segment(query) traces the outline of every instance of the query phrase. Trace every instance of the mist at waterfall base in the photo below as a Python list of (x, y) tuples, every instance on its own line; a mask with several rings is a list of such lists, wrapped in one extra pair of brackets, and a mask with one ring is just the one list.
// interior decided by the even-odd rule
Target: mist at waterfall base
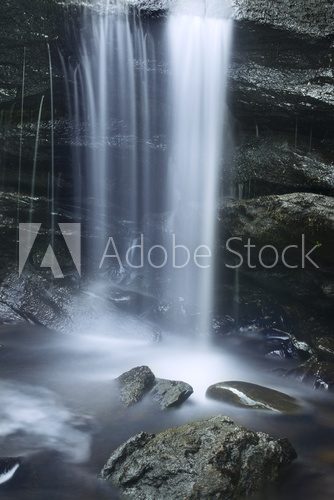
[[(166, 20), (149, 20), (118, 11), (107, 15), (84, 9), (78, 52), (79, 64), (67, 69), (70, 90), (69, 105), (73, 126), (73, 164), (76, 182), (74, 194), (76, 213), (88, 235), (85, 255), (92, 278), (80, 297), (81, 304), (72, 314), (72, 329), (61, 334), (35, 327), (1, 328), (1, 342), (6, 347), (1, 366), (3, 385), (1, 396), (0, 433), (3, 456), (19, 456), (24, 459), (13, 480), (1, 485), (1, 493), (6, 500), (73, 500), (118, 499), (118, 493), (109, 485), (97, 479), (97, 475), (113, 450), (131, 436), (141, 431), (153, 432), (214, 414), (226, 414), (251, 428), (290, 438), (301, 457), (271, 493), (271, 499), (294, 499), (296, 488), (305, 499), (330, 498), (333, 485), (325, 465), (314, 466), (334, 430), (323, 415), (333, 415), (333, 407), (329, 401), (294, 382), (266, 372), (266, 385), (282, 390), (301, 399), (304, 407), (299, 415), (291, 416), (239, 409), (205, 399), (205, 391), (210, 384), (225, 380), (243, 380), (263, 384), (263, 372), (256, 361), (247, 363), (235, 350), (221, 349), (210, 343), (208, 336), (214, 289), (214, 269), (203, 272), (190, 266), (182, 270), (145, 268), (141, 270), (106, 268), (98, 276), (97, 265), (108, 235), (113, 235), (124, 249), (138, 242), (141, 233), (145, 235), (146, 244), (167, 246), (172, 234), (176, 234), (179, 242), (193, 249), (202, 244), (213, 247), (215, 238), (214, 216), (223, 160), (227, 125), (224, 121), (227, 70), (232, 31), (230, 21), (216, 16), (204, 17), (205, 12), (173, 14)], [(149, 366), (157, 377), (187, 381), (194, 387), (194, 394), (181, 408), (162, 413), (148, 397), (139, 405), (126, 409), (121, 406), (112, 381), (125, 370), (144, 364)], [(164, 320), (153, 322), (147, 311), (153, 298)]]

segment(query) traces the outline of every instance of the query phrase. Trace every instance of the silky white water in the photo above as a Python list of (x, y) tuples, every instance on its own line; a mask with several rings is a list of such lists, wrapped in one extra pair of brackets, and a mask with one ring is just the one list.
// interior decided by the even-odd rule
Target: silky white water
[[(120, 2), (105, 1), (96, 12), (86, 8), (84, 13), (78, 66), (73, 69), (74, 92), (71, 106), (74, 120), (74, 156), (77, 198), (88, 205), (89, 258), (97, 275), (105, 261), (117, 268), (116, 255), (127, 254), (133, 266), (123, 260), (120, 270), (126, 278), (126, 284), (136, 281), (140, 291), (157, 296), (162, 304), (175, 303), (193, 318), (192, 326), (198, 334), (208, 333), (213, 299), (215, 225), (225, 148), (224, 140), (227, 75), (231, 42), (232, 24), (212, 2), (194, 2), (196, 9), (185, 9), (186, 3), (177, 3), (166, 21), (160, 20), (158, 35), (147, 20)], [(116, 259), (101, 259), (110, 235), (113, 239), (112, 254)], [(145, 262), (140, 256), (145, 251)]]
[(184, 272), (178, 274), (173, 283), (174, 293), (183, 295), (196, 307), (200, 315), (200, 333), (207, 333), (212, 303), (214, 269), (213, 254), (215, 243), (215, 224), (224, 149), (224, 138), (226, 89), (232, 27), (230, 19), (209, 17), (205, 15), (171, 15), (168, 24), (168, 44), (170, 55), (171, 79), (171, 106), (172, 112), (171, 135), (171, 165), (168, 189), (173, 209), (172, 230), (187, 248), (200, 248), (199, 255), (204, 256), (197, 259), (194, 266), (187, 266)]

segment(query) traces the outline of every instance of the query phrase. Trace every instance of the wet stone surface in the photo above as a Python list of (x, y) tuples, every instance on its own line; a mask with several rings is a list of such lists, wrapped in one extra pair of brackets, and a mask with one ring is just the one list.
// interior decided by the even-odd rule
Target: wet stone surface
[(206, 393), (207, 397), (216, 400), (236, 406), (248, 409), (265, 410), (283, 413), (294, 413), (299, 411), (300, 407), (297, 401), (293, 398), (281, 392), (265, 387), (245, 382), (220, 382), (209, 387)]
[(156, 434), (147, 434), (143, 432), (131, 438), (114, 452), (101, 472), (102, 478), (110, 481), (128, 497), (138, 500), (175, 498), (182, 500), (199, 498), (206, 499), (235, 499), (252, 494), (261, 489), (269, 482), (277, 479), (281, 467), (290, 464), (297, 455), (288, 440), (275, 440), (266, 434), (253, 432), (237, 425), (229, 417), (217, 416), (209, 419), (191, 423)]

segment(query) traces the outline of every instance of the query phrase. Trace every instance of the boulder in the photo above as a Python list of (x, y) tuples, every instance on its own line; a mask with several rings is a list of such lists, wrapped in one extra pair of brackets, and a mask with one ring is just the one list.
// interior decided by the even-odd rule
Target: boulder
[(231, 404), (235, 406), (250, 409), (266, 410), (284, 413), (295, 413), (301, 408), (295, 399), (281, 392), (269, 388), (246, 382), (220, 382), (209, 387), (206, 393), (206, 397), (222, 402)]
[(287, 439), (277, 440), (264, 433), (257, 433), (238, 426), (230, 418), (220, 416), (207, 419), (167, 430), (156, 435), (143, 432), (131, 438), (114, 452), (102, 470), (101, 477), (110, 481), (128, 497), (138, 500), (162, 500), (168, 498), (183, 500), (199, 498), (204, 499), (235, 499), (250, 495), (264, 488), (266, 484), (276, 480), (282, 467), (289, 465), (297, 455)]
[(120, 398), (122, 402), (125, 406), (130, 406), (134, 404), (139, 402), (152, 388), (155, 382), (155, 377), (153, 373), (148, 366), (141, 366), (140, 367), (136, 367), (124, 373), (116, 379), (118, 385), (120, 390)]
[(163, 379), (156, 379), (156, 382), (152, 390), (153, 399), (158, 402), (163, 410), (171, 407), (175, 407), (180, 405), (188, 399), (194, 392), (192, 387), (188, 384), (184, 382), (180, 381), (174, 381)]

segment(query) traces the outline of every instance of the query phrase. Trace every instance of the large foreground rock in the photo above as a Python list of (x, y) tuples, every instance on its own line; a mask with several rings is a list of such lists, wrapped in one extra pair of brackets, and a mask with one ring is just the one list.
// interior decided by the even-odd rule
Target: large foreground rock
[(230, 418), (217, 416), (207, 420), (199, 421), (165, 431), (156, 435), (141, 433), (131, 438), (114, 452), (103, 469), (101, 474), (104, 479), (111, 480), (126, 496), (137, 500), (196, 499), (219, 499), (223, 500), (248, 496), (261, 489), (268, 483), (277, 479), (280, 470), (284, 465), (289, 465), (297, 455), (287, 439), (276, 440), (263, 433), (257, 433), (238, 426)]
[(250, 383), (242, 382), (235, 382), (220, 382), (209, 387), (206, 393), (207, 397), (239, 407), (273, 411), (285, 413), (292, 413), (297, 412), (300, 408), (296, 400), (293, 398), (281, 392), (265, 387)]

